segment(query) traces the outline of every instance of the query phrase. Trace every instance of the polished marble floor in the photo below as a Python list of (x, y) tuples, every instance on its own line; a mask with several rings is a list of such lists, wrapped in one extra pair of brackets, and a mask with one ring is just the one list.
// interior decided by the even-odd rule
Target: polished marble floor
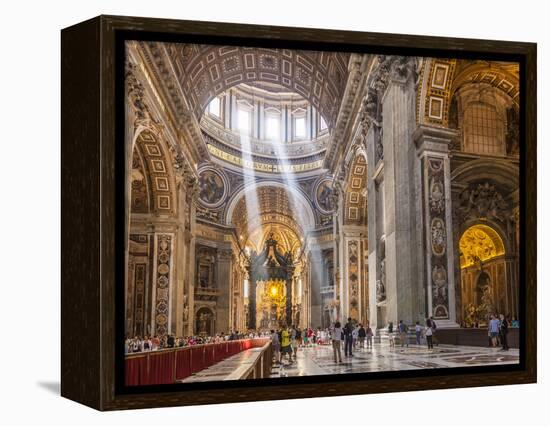
[[(468, 366), (477, 366), (519, 363), (519, 350), (500, 351), (500, 348), (491, 348), (447, 345), (436, 346), (432, 351), (425, 346), (411, 345), (407, 347), (398, 346), (391, 348), (388, 343), (375, 343), (372, 349), (356, 349), (351, 358), (343, 356), (342, 363), (335, 363), (333, 357), (332, 346), (324, 345), (316, 345), (304, 348), (299, 348), (296, 358), (289, 364), (288, 357), (284, 358), (281, 364), (274, 363), (271, 377), (284, 377), (318, 375), (360, 373), (455, 367)], [(183, 382), (195, 382), (229, 380), (234, 380), (255, 361), (261, 349), (255, 348), (242, 352), (187, 378)]]
[(299, 349), (296, 360), (290, 364), (285, 358), (281, 366), (274, 365), (272, 377), (284, 377), (329, 374), (364, 373), (373, 372), (439, 368), (507, 364), (519, 363), (519, 350), (500, 351), (500, 348), (491, 348), (445, 345), (436, 346), (432, 351), (425, 346), (411, 345), (407, 347), (396, 346), (392, 348), (386, 343), (375, 343), (372, 349), (356, 349), (353, 353), (353, 358), (342, 356), (342, 363), (335, 363), (331, 346), (315, 346)]

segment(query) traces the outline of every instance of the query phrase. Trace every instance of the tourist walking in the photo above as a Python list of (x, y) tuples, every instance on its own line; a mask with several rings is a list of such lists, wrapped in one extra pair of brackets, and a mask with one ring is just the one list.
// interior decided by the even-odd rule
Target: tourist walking
[(427, 324), (425, 330), (425, 335), (428, 347), (428, 349), (433, 349), (433, 330), (430, 323), (428, 318)]
[(285, 324), (281, 332), (281, 363), (283, 358), (287, 353), (289, 357), (289, 363), (292, 363), (292, 350), (290, 337), (290, 333), (287, 325)]
[(352, 331), (352, 345), (354, 350), (356, 349), (357, 345), (358, 338), (358, 334), (359, 326), (355, 326)]
[(491, 341), (491, 346), (496, 348), (497, 344), (497, 339), (499, 334), (500, 328), (500, 322), (498, 318), (493, 314), (491, 314), (491, 318), (489, 322), (489, 334)]
[(348, 321), (344, 327), (344, 352), (346, 357), (351, 357), (353, 356), (352, 352), (353, 340), (353, 332), (354, 328), (351, 317), (350, 318), (349, 316)]
[(395, 346), (395, 342), (393, 334), (393, 322), (390, 321), (388, 325), (388, 335), (389, 339), (390, 347), (391, 348)]
[(406, 345), (408, 348), (408, 337), (407, 339), (408, 326), (401, 320), (400, 319), (398, 327), (399, 335), (401, 346), (402, 347)]
[(275, 330), (271, 330), (271, 337), (273, 354), (276, 363), (280, 364), (280, 344), (279, 335)]
[(331, 337), (334, 356), (334, 363), (342, 363), (341, 348), (342, 332), (341, 323), (337, 321), (333, 327)]
[(359, 325), (358, 334), (358, 339), (359, 347), (362, 349), (364, 349), (364, 344), (366, 335), (366, 331), (362, 324)]
[(366, 334), (367, 348), (368, 348), (372, 349), (373, 337), (373, 332), (370, 326), (371, 325), (367, 325)]
[(420, 322), (416, 321), (415, 328), (416, 339), (416, 343), (417, 345), (421, 345), (422, 328), (419, 323)]
[(437, 325), (434, 319), (433, 320), (433, 316), (430, 316), (430, 319), (432, 331), (432, 339), (433, 343), (437, 346), (439, 346), (439, 341), (436, 336)]
[(509, 326), (508, 322), (506, 318), (503, 314), (500, 314), (500, 326), (499, 330), (500, 340), (502, 346), (501, 350), (506, 351), (510, 350), (509, 349), (507, 339), (508, 330)]

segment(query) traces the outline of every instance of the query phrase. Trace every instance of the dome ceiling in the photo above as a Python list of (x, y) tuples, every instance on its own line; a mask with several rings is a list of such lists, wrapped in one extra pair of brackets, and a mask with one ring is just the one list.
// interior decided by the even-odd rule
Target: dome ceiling
[[(206, 143), (211, 154), (225, 162), (241, 167), (243, 159), (253, 161), (257, 170), (279, 172), (279, 167), (292, 168), (292, 172), (306, 171), (321, 167), (324, 154), (330, 136), (326, 121), (308, 100), (280, 85), (263, 83), (250, 85), (240, 84), (219, 95), (207, 107), (200, 121), (200, 126)], [(243, 104), (251, 124), (248, 132), (239, 127), (238, 118)], [(295, 137), (294, 130), (297, 117), (301, 117), (305, 134), (300, 138)]]
[(347, 81), (347, 65), (351, 54), (345, 53), (323, 52), (280, 49), (250, 48), (244, 47), (170, 43), (164, 45), (178, 79), (195, 116), (199, 120), (208, 103), (217, 95), (238, 84), (245, 83), (252, 84), (275, 83), (302, 96), (321, 112), (329, 126), (334, 124)]

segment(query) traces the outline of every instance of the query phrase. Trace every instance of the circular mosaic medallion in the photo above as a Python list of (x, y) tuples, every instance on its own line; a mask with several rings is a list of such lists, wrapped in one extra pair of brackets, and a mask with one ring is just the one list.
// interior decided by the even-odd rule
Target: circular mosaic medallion
[(159, 261), (163, 263), (168, 263), (169, 259), (169, 255), (166, 253), (161, 253), (159, 256)]
[(163, 264), (158, 265), (158, 273), (164, 275), (168, 274), (170, 268), (169, 267), (167, 264), (161, 263)]
[(156, 316), (156, 323), (159, 325), (163, 325), (167, 323), (167, 316), (164, 314), (160, 314)]
[(200, 185), (199, 197), (200, 201), (205, 205), (209, 207), (217, 207), (223, 202), (227, 188), (226, 182), (223, 176), (217, 171), (213, 169), (205, 169), (199, 173), (199, 187)]
[(332, 185), (332, 181), (329, 179), (325, 179), (320, 182), (317, 186), (315, 192), (316, 198), (315, 196), (317, 206), (322, 213), (329, 214), (333, 213), (334, 209), (334, 205)]

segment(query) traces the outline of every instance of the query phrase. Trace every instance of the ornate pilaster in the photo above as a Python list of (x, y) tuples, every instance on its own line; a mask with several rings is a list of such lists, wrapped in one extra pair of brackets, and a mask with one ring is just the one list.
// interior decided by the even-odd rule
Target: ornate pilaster
[(153, 333), (159, 336), (164, 336), (170, 333), (170, 295), (170, 291), (172, 275), (172, 252), (173, 236), (169, 234), (155, 234), (155, 276), (154, 320), (154, 329)]
[(222, 248), (217, 250), (217, 281), (219, 293), (216, 305), (216, 332), (222, 332), (227, 333), (231, 329), (230, 313), (232, 302), (232, 297), (231, 293), (232, 285), (232, 267), (233, 253), (230, 248)]
[(456, 136), (455, 132), (448, 129), (420, 126), (415, 133), (415, 141), (421, 164), (422, 175), (421, 180), (423, 212), (423, 222), (425, 242), (425, 266), (427, 314), (434, 317), (440, 326), (456, 326), (456, 316), (454, 263), (454, 255), (450, 176), (449, 145)]

